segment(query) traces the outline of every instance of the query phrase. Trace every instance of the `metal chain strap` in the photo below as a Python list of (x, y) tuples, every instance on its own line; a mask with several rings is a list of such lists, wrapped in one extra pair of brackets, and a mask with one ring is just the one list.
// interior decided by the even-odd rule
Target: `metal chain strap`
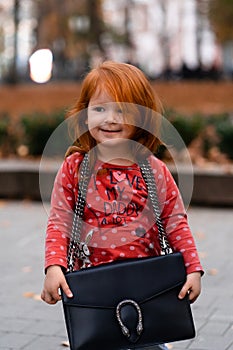
[(87, 152), (84, 157), (81, 165), (80, 176), (78, 195), (75, 207), (74, 215), (71, 234), (69, 247), (67, 261), (67, 267), (68, 265), (67, 272), (73, 272), (74, 268), (74, 264), (78, 257), (77, 258), (78, 248), (77, 250), (78, 245), (81, 240), (82, 219), (83, 217), (85, 204), (86, 202), (86, 197), (87, 189), (89, 181), (89, 157)]
[[(67, 270), (69, 272), (73, 272), (74, 268), (74, 264), (78, 257), (78, 246), (81, 240), (82, 218), (83, 218), (85, 203), (86, 205), (86, 195), (90, 176), (89, 171), (89, 157), (86, 153), (82, 162), (80, 174), (80, 180), (79, 185), (78, 196), (75, 207), (74, 216), (72, 225), (72, 229), (68, 253), (67, 262), (68, 267)], [(166, 233), (161, 220), (160, 215), (160, 211), (157, 193), (157, 189), (152, 169), (148, 160), (139, 163), (142, 175), (147, 186), (149, 199), (150, 198), (153, 209), (157, 227), (158, 227), (159, 237), (159, 242), (161, 249), (161, 254), (168, 254), (172, 253), (172, 250), (167, 239)]]
[(161, 219), (160, 214), (161, 216), (159, 205), (157, 190), (157, 187), (155, 181), (153, 172), (150, 164), (148, 160), (147, 159), (145, 160), (139, 164), (141, 169), (142, 175), (147, 186), (148, 194), (149, 198), (150, 198), (153, 209), (154, 214), (159, 235), (159, 242), (161, 250), (161, 255), (173, 253), (169, 243), (167, 239), (167, 236), (163, 225)]

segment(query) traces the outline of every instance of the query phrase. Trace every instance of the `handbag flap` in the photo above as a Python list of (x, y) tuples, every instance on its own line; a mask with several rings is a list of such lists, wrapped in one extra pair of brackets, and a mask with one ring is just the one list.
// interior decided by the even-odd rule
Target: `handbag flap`
[(65, 274), (67, 281), (74, 295), (74, 298), (68, 298), (62, 292), (63, 303), (70, 304), (79, 306), (107, 308), (114, 308), (118, 303), (124, 299), (132, 299), (139, 303), (141, 303), (171, 289), (183, 284), (186, 279), (186, 273), (181, 252), (154, 257), (135, 259), (130, 259), (122, 261), (105, 264)]

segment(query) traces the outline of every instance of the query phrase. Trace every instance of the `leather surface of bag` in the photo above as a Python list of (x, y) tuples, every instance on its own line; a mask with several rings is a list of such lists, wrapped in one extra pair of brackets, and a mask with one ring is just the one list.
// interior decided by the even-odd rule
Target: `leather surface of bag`
[(178, 295), (186, 279), (186, 273), (181, 252), (155, 257), (132, 259), (101, 265), (67, 273), (66, 279), (74, 295), (74, 298), (68, 298), (62, 292), (63, 307), (71, 350), (108, 350), (133, 349), (169, 342), (188, 339), (195, 336), (195, 330), (188, 295), (182, 300), (178, 299)]

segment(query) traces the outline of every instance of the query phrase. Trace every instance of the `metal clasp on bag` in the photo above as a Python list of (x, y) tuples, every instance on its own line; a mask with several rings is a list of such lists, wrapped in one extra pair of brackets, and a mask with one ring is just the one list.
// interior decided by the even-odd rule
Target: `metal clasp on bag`
[(83, 264), (82, 263), (81, 269), (89, 267), (91, 267), (91, 262), (89, 258), (91, 254), (90, 253), (88, 246), (89, 243), (93, 235), (94, 231), (93, 229), (89, 231), (86, 237), (85, 242), (79, 242), (77, 248), (77, 258), (81, 260)]
[(117, 305), (116, 310), (116, 316), (121, 328), (123, 335), (127, 337), (128, 339), (130, 336), (130, 332), (128, 328), (123, 324), (120, 313), (121, 309), (124, 305), (130, 304), (134, 306), (136, 308), (138, 315), (138, 323), (136, 329), (138, 336), (142, 333), (143, 329), (142, 314), (141, 310), (138, 304), (138, 303), (133, 300), (129, 299), (127, 299), (122, 301)]

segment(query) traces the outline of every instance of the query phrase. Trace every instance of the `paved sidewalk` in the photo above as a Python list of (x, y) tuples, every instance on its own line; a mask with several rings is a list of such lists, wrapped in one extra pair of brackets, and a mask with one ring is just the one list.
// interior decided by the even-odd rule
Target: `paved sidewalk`
[[(26, 201), (0, 201), (0, 261), (1, 265), (0, 312), (0, 349), (8, 350), (12, 349), (27, 350), (59, 350), (66, 349), (61, 345), (66, 339), (61, 303), (54, 306), (47, 305), (39, 300), (39, 296), (43, 282), (43, 261), (44, 233), (46, 225), (48, 205), (45, 209), (41, 203)], [(233, 209), (213, 209), (193, 207), (189, 209), (189, 219), (206, 273), (203, 279), (203, 291), (201, 296), (193, 306), (193, 310), (197, 331), (197, 337), (193, 340), (170, 344), (170, 349), (177, 350), (187, 349), (196, 350), (233, 350), (233, 261), (232, 257), (233, 245)]]

